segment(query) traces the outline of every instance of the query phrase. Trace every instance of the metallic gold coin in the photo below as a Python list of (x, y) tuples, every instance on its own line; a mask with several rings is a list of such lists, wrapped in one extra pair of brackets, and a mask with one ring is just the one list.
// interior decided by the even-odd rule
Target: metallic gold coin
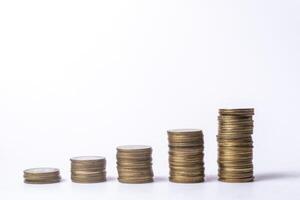
[(236, 168), (227, 168), (219, 169), (219, 172), (226, 173), (234, 174), (235, 173), (247, 172), (251, 173), (249, 172), (253, 172), (253, 168), (252, 167), (248, 168), (244, 167), (246, 168), (238, 168), (240, 169)]
[(118, 146), (117, 149), (118, 152), (126, 152), (124, 153), (129, 152), (147, 152), (152, 151), (152, 148), (150, 146), (142, 145), (125, 145), (121, 146)]
[(223, 182), (234, 183), (239, 183), (250, 182), (254, 181), (254, 177), (250, 177), (246, 178), (242, 178), (240, 179), (234, 178), (219, 178), (218, 180)]
[(188, 144), (184, 143), (175, 143), (177, 144), (173, 143), (169, 143), (169, 145), (167, 145), (171, 148), (173, 148), (180, 147), (178, 148), (183, 147), (188, 148), (189, 147), (193, 147), (198, 148), (196, 147), (201, 147), (204, 145), (197, 143), (192, 143)]
[(203, 140), (203, 134), (200, 133), (196, 135), (186, 134), (169, 134), (168, 137), (168, 141), (183, 141), (190, 142), (194, 140)]
[(189, 161), (198, 160), (200, 160), (198, 159), (203, 160), (204, 154), (186, 155), (170, 154), (169, 155), (169, 160), (173, 160), (176, 161), (174, 160), (184, 161), (188, 162)]
[(48, 175), (57, 174), (59, 173), (59, 169), (55, 168), (32, 168), (24, 170), (24, 174), (39, 175)]
[(77, 157), (72, 157), (70, 160), (73, 162), (95, 162), (100, 161), (105, 162), (105, 157), (101, 156), (79, 156)]
[(204, 164), (203, 160), (204, 156), (203, 150), (204, 150), (203, 142), (204, 144), (202, 130), (198, 129), (175, 129), (168, 131), (169, 153), (169, 166), (170, 170), (169, 175), (170, 175), (169, 179), (171, 182), (182, 183), (189, 183), (204, 182)]
[(141, 179), (126, 179), (118, 178), (118, 180), (120, 183), (133, 184), (138, 184), (149, 183), (153, 182), (153, 178), (148, 178), (143, 180)]
[(143, 174), (142, 175), (136, 174), (128, 174), (122, 173), (124, 174), (121, 174), (120, 173), (119, 178), (123, 179), (134, 180), (143, 180), (153, 178), (153, 173)]
[(204, 146), (200, 146), (186, 147), (175, 147), (169, 146), (169, 152), (177, 152), (182, 153), (197, 152), (195, 151), (199, 152), (199, 151), (203, 152), (204, 148)]
[(95, 180), (102, 179), (106, 179), (106, 173), (101, 173), (97, 174), (88, 174), (90, 175), (84, 174), (85, 175), (81, 174), (72, 174), (71, 177), (73, 178), (85, 180)]
[(101, 156), (77, 156), (79, 157), (74, 157), (70, 159), (71, 161), (71, 180), (76, 183), (96, 183), (106, 181), (106, 161), (105, 157)]
[(171, 171), (170, 174), (169, 172), (170, 176), (174, 177), (175, 176), (184, 176), (191, 177), (204, 176), (204, 170), (194, 171), (173, 171), (175, 170)]
[(197, 177), (190, 177), (182, 176), (179, 176), (175, 177), (169, 177), (169, 181), (171, 182), (178, 183), (199, 183), (204, 182), (204, 178), (203, 176)]
[(72, 182), (77, 183), (97, 183), (104, 182), (106, 181), (106, 177), (92, 178), (87, 179), (81, 178), (73, 177), (71, 178)]
[(253, 173), (247, 173), (235, 174), (231, 174), (227, 176), (222, 173), (221, 175), (219, 172), (218, 176), (219, 174), (219, 178), (224, 179), (247, 179), (245, 178), (253, 177)]
[(140, 170), (146, 169), (150, 169), (152, 168), (152, 164), (136, 165), (130, 165), (132, 164), (128, 165), (123, 165), (117, 164), (117, 169), (121, 168), (124, 169)]
[(220, 147), (219, 145), (218, 151), (226, 151), (241, 152), (247, 152), (252, 151), (252, 148), (250, 147), (246, 147), (248, 146), (244, 147), (240, 147), (230, 146), (231, 147), (222, 146)]
[(200, 170), (204, 168), (204, 161), (202, 164), (192, 165), (175, 165), (171, 163), (169, 164), (169, 168), (172, 170), (180, 170), (185, 171), (185, 170), (189, 171)]
[(200, 157), (196, 159), (197, 158), (193, 159), (188, 159), (186, 158), (182, 159), (171, 157), (169, 159), (170, 164), (171, 163), (175, 163), (186, 164), (190, 164), (203, 163), (203, 157)]
[(184, 134), (197, 135), (202, 134), (202, 130), (200, 129), (172, 129), (167, 131), (168, 135), (180, 135)]
[(55, 183), (60, 182), (61, 179), (59, 171), (57, 168), (30, 168), (32, 169), (28, 169), (24, 170), (24, 175), (23, 175), (25, 184), (26, 183), (36, 184), (40, 184)]
[(253, 142), (252, 138), (254, 123), (252, 117), (254, 114), (254, 108), (245, 109), (220, 109), (218, 119), (219, 125), (217, 138), (218, 146), (218, 164), (219, 168), (218, 173), (220, 181), (229, 182), (246, 182), (253, 181), (253, 165), (252, 161), (253, 157)]
[(254, 108), (243, 108), (239, 109), (219, 109), (219, 113), (222, 115), (235, 115), (250, 116), (254, 115)]
[(143, 183), (152, 182), (153, 180), (153, 176), (154, 176), (152, 168), (152, 149), (150, 146), (138, 145), (124, 145), (126, 146), (121, 146), (117, 147), (117, 156), (116, 154), (117, 162), (118, 180), (122, 183)]
[(126, 152), (122, 152), (118, 151), (117, 153), (117, 157), (121, 158), (123, 157), (127, 158), (128, 157), (134, 157), (138, 158), (149, 157), (152, 153), (152, 151), (136, 151)]
[(218, 116), (218, 120), (223, 120), (227, 122), (228, 121), (236, 121), (238, 123), (241, 121), (247, 121), (245, 120), (252, 121), (253, 119), (252, 117), (254, 116), (248, 116), (246, 115), (244, 116), (232, 114), (223, 115), (222, 113)]
[(61, 181), (61, 178), (57, 178), (59, 179), (45, 180), (26, 180), (25, 178), (24, 183), (31, 184), (48, 184), (57, 183)]

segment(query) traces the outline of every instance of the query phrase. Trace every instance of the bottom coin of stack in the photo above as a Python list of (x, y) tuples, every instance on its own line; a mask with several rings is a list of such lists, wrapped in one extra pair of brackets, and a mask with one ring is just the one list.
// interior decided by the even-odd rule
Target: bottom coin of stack
[(124, 145), (126, 146), (121, 146), (117, 147), (117, 162), (118, 178), (119, 182), (124, 183), (146, 183), (153, 182), (152, 158), (152, 149), (150, 146), (138, 145)]
[(169, 151), (169, 161), (170, 175), (169, 179), (171, 182), (182, 183), (198, 183), (204, 181), (204, 164), (203, 160), (204, 156), (203, 149), (204, 151), (203, 140), (203, 134), (201, 130), (197, 129), (177, 129), (168, 131)]
[(55, 183), (60, 182), (61, 178), (60, 176), (59, 169), (53, 168), (33, 168), (25, 170), (24, 171), (24, 181), (25, 183), (34, 184), (44, 184)]
[(74, 157), (70, 159), (71, 161), (71, 178), (73, 182), (80, 183), (95, 183), (102, 182), (106, 181), (106, 161), (104, 157), (100, 156), (81, 156), (79, 157)]
[(217, 138), (219, 148), (218, 149), (219, 180), (225, 182), (234, 182), (238, 183), (245, 182), (250, 182), (254, 180), (253, 171), (253, 165), (252, 161), (253, 153), (253, 142), (252, 138), (253, 130), (253, 121), (252, 117), (254, 114), (254, 109), (251, 108), (247, 109), (219, 109), (219, 132)]

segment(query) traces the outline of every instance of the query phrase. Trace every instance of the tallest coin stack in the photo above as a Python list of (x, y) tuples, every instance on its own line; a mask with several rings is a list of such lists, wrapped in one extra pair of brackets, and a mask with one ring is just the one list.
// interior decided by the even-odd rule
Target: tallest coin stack
[(252, 117), (254, 114), (254, 108), (247, 108), (245, 109), (220, 109), (218, 118), (219, 124), (219, 131), (217, 136), (218, 146), (218, 150), (219, 180), (225, 182), (249, 182), (254, 180), (253, 171), (253, 165), (252, 161), (253, 155), (253, 143), (252, 139), (253, 129), (253, 121)]

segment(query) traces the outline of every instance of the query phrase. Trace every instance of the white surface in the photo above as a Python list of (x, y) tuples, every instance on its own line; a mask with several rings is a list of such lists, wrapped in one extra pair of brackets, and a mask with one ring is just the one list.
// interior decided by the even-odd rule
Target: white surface
[[(0, 5), (0, 135), (0, 193), (1, 199), (20, 199), (24, 200), (45, 199), (171, 199), (273, 199), (299, 199), (300, 193), (299, 123), (300, 103), (299, 87), (300, 45), (300, 4), (298, 0), (249, 0), (244, 1), (232, 0), (227, 1), (219, 0), (151, 0), (69, 1), (63, 0), (41, 1), (1, 0)], [(227, 184), (216, 181), (217, 166), (216, 159), (217, 109), (224, 107), (255, 107), (254, 159), (257, 181), (249, 184)], [(175, 128), (201, 128), (205, 137), (205, 162), (207, 182), (193, 185), (170, 184), (166, 179), (168, 173), (167, 154), (167, 130)], [(158, 179), (154, 184), (140, 185), (126, 185), (117, 183), (115, 161), (116, 145), (139, 144), (151, 145), (153, 149), (154, 171)], [(85, 185), (71, 183), (69, 177), (70, 157), (82, 155), (102, 155), (107, 158), (108, 174), (112, 179), (106, 183)], [(22, 171), (27, 168), (47, 166), (60, 168), (65, 181), (59, 184), (47, 185), (26, 185), (22, 183)]]

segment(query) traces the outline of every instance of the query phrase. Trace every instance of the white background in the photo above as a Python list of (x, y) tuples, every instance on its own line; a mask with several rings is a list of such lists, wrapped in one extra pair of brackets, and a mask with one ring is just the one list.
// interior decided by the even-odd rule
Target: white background
[[(225, 0), (102, 0), (88, 1), (68, 0), (35, 1), (0, 0), (0, 193), (1, 199), (20, 199), (24, 200), (45, 199), (173, 199), (285, 199), (300, 199), (300, 135), (299, 128), (300, 98), (299, 92), (300, 78), (300, 2), (296, 0)], [(225, 184), (217, 181), (217, 145), (216, 141), (218, 108), (229, 108), (234, 107), (255, 107), (254, 159), (256, 182), (244, 184)], [(205, 135), (205, 163), (207, 182), (199, 184), (176, 184), (168, 182), (167, 139), (166, 130), (173, 128), (202, 128)], [(137, 185), (120, 184), (117, 180), (115, 161), (116, 146), (124, 144), (147, 144), (152, 145), (156, 183)], [(109, 182), (97, 184), (75, 184), (70, 181), (70, 157), (80, 155), (102, 155), (107, 157)], [(23, 169), (41, 166), (59, 167), (64, 179), (63, 183), (48, 185), (27, 185), (23, 183)]]

